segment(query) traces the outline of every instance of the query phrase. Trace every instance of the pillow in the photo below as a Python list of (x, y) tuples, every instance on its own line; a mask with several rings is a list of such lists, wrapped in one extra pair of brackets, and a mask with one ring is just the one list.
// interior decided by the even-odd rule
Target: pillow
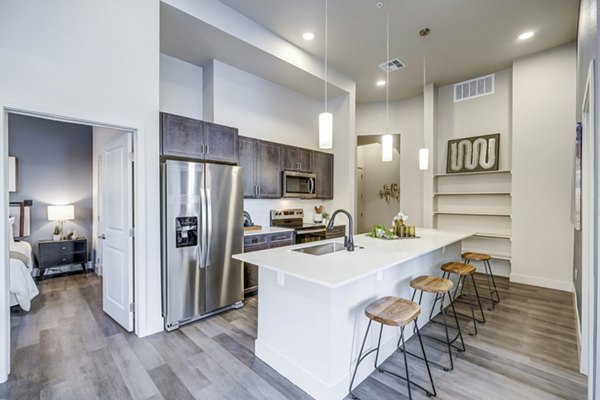
[(13, 230), (13, 226), (15, 221), (15, 217), (9, 217), (9, 223), (10, 239), (10, 243), (14, 243)]

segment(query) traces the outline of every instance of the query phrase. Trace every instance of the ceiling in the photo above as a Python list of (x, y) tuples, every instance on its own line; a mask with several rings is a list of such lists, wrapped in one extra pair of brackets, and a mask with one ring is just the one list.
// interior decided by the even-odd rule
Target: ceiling
[[(576, 36), (579, 0), (386, 0), (382, 9), (377, 9), (378, 0), (329, 0), (328, 34), (329, 64), (357, 82), (357, 102), (385, 101), (385, 87), (376, 87), (375, 82), (379, 79), (385, 79), (385, 73), (377, 66), (386, 60), (386, 13), (389, 12), (390, 26), (390, 58), (399, 58), (407, 67), (389, 74), (390, 100), (404, 99), (422, 93), (423, 81), (423, 62), (426, 61), (426, 81), (440, 86), (461, 81), (510, 67), (513, 59), (574, 41)], [(241, 13), (295, 45), (322, 59), (324, 55), (324, 0), (219, 0), (224, 4)], [(525, 31), (535, 31), (534, 37), (524, 41), (517, 40), (518, 35)], [(301, 38), (304, 31), (315, 32), (315, 39), (309, 42)], [(431, 29), (430, 35), (422, 39), (418, 33), (423, 26)]]

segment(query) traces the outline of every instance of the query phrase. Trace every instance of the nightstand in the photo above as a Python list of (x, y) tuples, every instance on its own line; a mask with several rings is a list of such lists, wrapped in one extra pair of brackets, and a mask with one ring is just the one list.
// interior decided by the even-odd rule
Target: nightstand
[(87, 273), (86, 263), (88, 258), (87, 245), (87, 238), (79, 238), (72, 240), (62, 240), (58, 241), (46, 240), (37, 242), (36, 250), (36, 254), (40, 270), (39, 281), (43, 280), (44, 273), (47, 268), (73, 264), (81, 264), (84, 273)]

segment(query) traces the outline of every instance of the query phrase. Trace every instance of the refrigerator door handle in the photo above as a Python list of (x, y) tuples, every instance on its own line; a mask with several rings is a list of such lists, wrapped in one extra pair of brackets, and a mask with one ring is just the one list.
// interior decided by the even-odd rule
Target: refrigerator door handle
[(199, 254), (198, 259), (200, 264), (200, 268), (205, 268), (206, 266), (205, 260), (206, 246), (206, 218), (207, 213), (206, 212), (205, 199), (206, 197), (204, 189), (200, 190), (201, 225), (200, 230), (201, 238), (199, 242)]
[(207, 217), (207, 225), (206, 223), (207, 231), (207, 242), (205, 254), (205, 268), (210, 266), (211, 255), (212, 235), (212, 205), (211, 192), (209, 188), (205, 189), (206, 193), (206, 197), (207, 211), (206, 213)]

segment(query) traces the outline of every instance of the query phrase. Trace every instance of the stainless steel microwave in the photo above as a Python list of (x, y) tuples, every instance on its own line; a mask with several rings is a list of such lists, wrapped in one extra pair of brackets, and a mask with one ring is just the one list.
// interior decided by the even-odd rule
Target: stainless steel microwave
[(291, 171), (283, 171), (282, 175), (283, 177), (283, 197), (292, 198), (316, 198), (316, 174), (312, 173), (308, 173)]

